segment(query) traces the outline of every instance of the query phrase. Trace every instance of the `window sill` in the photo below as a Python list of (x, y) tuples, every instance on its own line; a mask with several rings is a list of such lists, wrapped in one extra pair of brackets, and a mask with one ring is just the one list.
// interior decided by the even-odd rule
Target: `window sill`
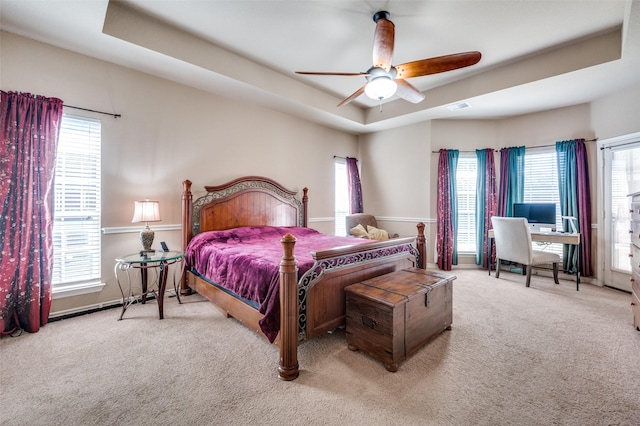
[(53, 289), (52, 299), (58, 299), (99, 292), (105, 287), (105, 283), (98, 281), (93, 282), (70, 285), (63, 286), (59, 286)]

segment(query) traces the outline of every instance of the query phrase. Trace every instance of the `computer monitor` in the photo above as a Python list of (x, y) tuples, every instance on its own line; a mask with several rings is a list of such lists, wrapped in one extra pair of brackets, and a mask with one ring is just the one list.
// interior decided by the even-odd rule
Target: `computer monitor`
[(527, 219), (530, 229), (535, 230), (539, 230), (542, 228), (550, 228), (555, 231), (556, 225), (556, 203), (513, 203), (513, 217), (523, 217)]

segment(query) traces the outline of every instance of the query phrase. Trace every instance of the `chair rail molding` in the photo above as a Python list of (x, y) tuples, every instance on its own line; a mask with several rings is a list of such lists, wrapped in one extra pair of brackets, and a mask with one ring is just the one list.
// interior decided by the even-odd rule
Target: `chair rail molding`
[[(139, 226), (127, 226), (125, 227), (103, 227), (101, 230), (103, 234), (112, 234), (135, 233), (139, 233), (142, 228)], [(180, 224), (168, 224), (166, 225), (155, 225), (150, 227), (155, 231), (179, 231), (182, 229)]]

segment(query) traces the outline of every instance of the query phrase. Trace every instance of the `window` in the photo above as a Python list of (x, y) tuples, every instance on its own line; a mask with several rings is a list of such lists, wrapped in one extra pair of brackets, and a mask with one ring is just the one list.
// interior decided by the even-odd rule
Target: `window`
[(477, 160), (475, 154), (469, 154), (461, 153), (459, 157), (456, 172), (457, 203), (458, 209), (458, 213), (457, 248), (459, 253), (466, 252), (476, 253), (476, 228), (475, 220), (476, 198), (477, 164)]
[(342, 236), (347, 235), (345, 227), (345, 219), (349, 212), (349, 202), (348, 183), (346, 165), (346, 161), (343, 159), (336, 158), (335, 165), (335, 228), (335, 235)]
[(53, 231), (54, 261), (52, 282), (54, 291), (72, 286), (80, 286), (92, 282), (100, 281), (101, 265), (100, 214), (100, 167), (101, 125), (100, 121), (81, 117), (72, 116), (64, 114), (62, 119), (57, 152), (54, 191), (54, 200), (55, 206)]
[[(524, 181), (524, 191), (523, 202), (528, 203), (556, 203), (556, 228), (561, 229), (561, 219), (560, 200), (558, 183), (557, 160), (556, 151), (553, 149), (545, 149), (527, 150), (525, 154)], [(533, 245), (535, 250), (545, 250), (562, 255), (563, 251), (563, 244), (538, 243), (534, 242)]]
[(561, 223), (560, 199), (559, 196), (557, 162), (557, 158), (555, 150), (546, 150), (544, 151), (529, 151), (525, 153), (524, 184), (524, 197), (523, 202), (528, 203), (556, 203), (556, 226), (560, 227)]
[[(476, 225), (475, 220), (476, 198), (477, 162), (476, 156), (471, 153), (460, 153), (456, 173), (456, 179), (458, 211), (457, 248), (459, 253), (474, 253), (476, 249)], [(561, 224), (561, 213), (560, 209), (556, 153), (554, 149), (544, 150), (527, 151), (525, 155), (524, 182), (524, 197), (523, 202), (532, 203), (556, 203), (556, 225)], [(562, 254), (562, 244), (533, 243), (536, 250), (546, 250)]]

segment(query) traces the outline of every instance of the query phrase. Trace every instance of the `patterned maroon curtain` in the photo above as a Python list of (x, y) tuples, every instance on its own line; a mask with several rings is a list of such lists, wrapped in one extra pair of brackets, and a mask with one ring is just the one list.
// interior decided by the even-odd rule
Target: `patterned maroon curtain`
[(577, 182), (577, 196), (579, 216), (578, 219), (580, 232), (582, 233), (581, 237), (580, 252), (581, 259), (580, 263), (581, 267), (581, 274), (586, 277), (593, 277), (591, 253), (591, 211), (590, 188), (589, 171), (587, 150), (583, 139), (576, 141)]
[(53, 224), (53, 180), (58, 137), (64, 102), (58, 99), (32, 95), (27, 93), (1, 92), (0, 106), (0, 197), (3, 201), (0, 219), (0, 334), (9, 334), (20, 329), (30, 332), (36, 332), (47, 323), (51, 304), (51, 283), (53, 260), (52, 230)]
[(357, 159), (348, 157), (346, 157), (346, 162), (348, 177), (348, 185), (350, 204), (350, 214), (359, 213), (363, 213), (363, 205), (361, 184), (357, 164)]
[(438, 267), (443, 270), (451, 270), (453, 262), (453, 255), (455, 239), (452, 214), (451, 185), (451, 180), (449, 155), (447, 150), (441, 148), (439, 156), (438, 171), (437, 194), (437, 226), (436, 247)]

